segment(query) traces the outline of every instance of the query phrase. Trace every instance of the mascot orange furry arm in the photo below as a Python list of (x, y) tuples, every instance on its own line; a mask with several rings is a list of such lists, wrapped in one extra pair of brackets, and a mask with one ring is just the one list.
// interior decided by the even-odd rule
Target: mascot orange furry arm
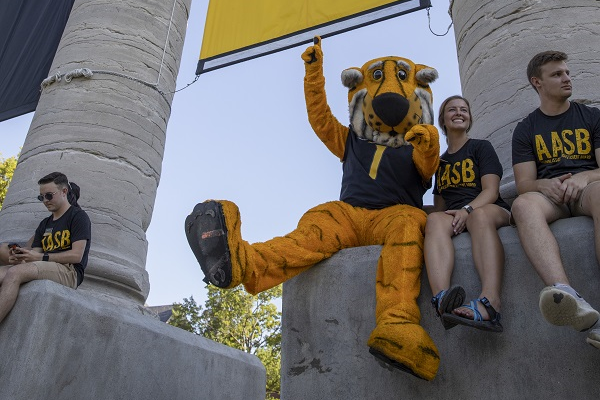
[(388, 364), (426, 380), (434, 379), (439, 366), (438, 350), (430, 337), (420, 325), (420, 313), (417, 303), (423, 259), (423, 237), (426, 215), (422, 210), (422, 198), (439, 163), (439, 146), (437, 130), (433, 125), (432, 94), (428, 84), (437, 79), (437, 72), (432, 68), (398, 57), (387, 57), (369, 61), (361, 68), (350, 68), (342, 72), (342, 83), (349, 88), (350, 126), (344, 126), (333, 115), (327, 103), (322, 68), (323, 60), (319, 38), (302, 55), (305, 65), (305, 96), (309, 120), (314, 131), (332, 153), (344, 163), (340, 200), (318, 205), (304, 214), (293, 232), (261, 243), (250, 244), (242, 239), (240, 214), (236, 204), (223, 200), (211, 200), (197, 204), (185, 222), (186, 237), (205, 275), (205, 281), (221, 288), (230, 288), (242, 284), (249, 293), (255, 294), (280, 284), (345, 248), (372, 245), (383, 245), (376, 276), (376, 325), (367, 343), (370, 353)]

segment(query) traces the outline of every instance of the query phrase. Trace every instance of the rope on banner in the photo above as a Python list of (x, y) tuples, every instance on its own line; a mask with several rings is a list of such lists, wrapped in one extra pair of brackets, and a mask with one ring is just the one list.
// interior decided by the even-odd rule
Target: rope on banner
[[(426, 8), (430, 32), (436, 36), (442, 37), (443, 36), (447, 35), (449, 31), (453, 24), (453, 23), (452, 19), (451, 22), (446, 31), (444, 34), (439, 34), (434, 32), (431, 27), (431, 23), (430, 8), (432, 7), (428, 7)], [(450, 5), (449, 12), (450, 16), (452, 17), (451, 13), (452, 5), (452, 1)]]

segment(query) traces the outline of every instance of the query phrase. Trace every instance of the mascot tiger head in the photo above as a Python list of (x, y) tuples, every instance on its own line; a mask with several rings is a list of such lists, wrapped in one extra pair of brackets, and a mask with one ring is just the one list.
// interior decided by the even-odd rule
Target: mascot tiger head
[(415, 124), (433, 124), (432, 92), (429, 84), (437, 79), (439, 73), (433, 68), (419, 64), (414, 64), (411, 60), (403, 58), (390, 56), (372, 60), (364, 64), (362, 68), (355, 67), (344, 70), (341, 76), (343, 85), (349, 89), (348, 99), (351, 125), (358, 136), (376, 143), (390, 147), (399, 147), (408, 143), (403, 139), (405, 135)]

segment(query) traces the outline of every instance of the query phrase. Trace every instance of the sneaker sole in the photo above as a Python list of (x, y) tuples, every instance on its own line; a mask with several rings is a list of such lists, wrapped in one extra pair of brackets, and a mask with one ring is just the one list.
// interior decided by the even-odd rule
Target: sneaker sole
[(232, 283), (232, 267), (230, 257), (230, 253), (227, 241), (227, 230), (221, 204), (214, 201), (210, 201), (197, 204), (192, 212), (185, 220), (185, 230), (187, 239), (191, 249), (200, 265), (202, 270), (205, 275), (204, 282), (212, 284), (220, 288), (226, 288)]
[(570, 294), (554, 287), (543, 289), (540, 295), (539, 307), (544, 318), (551, 324), (559, 326), (569, 326), (578, 331), (585, 331), (594, 325), (600, 317), (599, 313), (582, 300), (578, 300)]

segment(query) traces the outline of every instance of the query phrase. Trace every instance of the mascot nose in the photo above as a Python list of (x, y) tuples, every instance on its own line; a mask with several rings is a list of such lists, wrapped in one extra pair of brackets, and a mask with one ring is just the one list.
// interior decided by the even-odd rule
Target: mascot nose
[(408, 112), (410, 105), (406, 98), (396, 93), (384, 93), (375, 97), (372, 102), (373, 109), (382, 122), (388, 126), (393, 127), (399, 124), (404, 119)]

